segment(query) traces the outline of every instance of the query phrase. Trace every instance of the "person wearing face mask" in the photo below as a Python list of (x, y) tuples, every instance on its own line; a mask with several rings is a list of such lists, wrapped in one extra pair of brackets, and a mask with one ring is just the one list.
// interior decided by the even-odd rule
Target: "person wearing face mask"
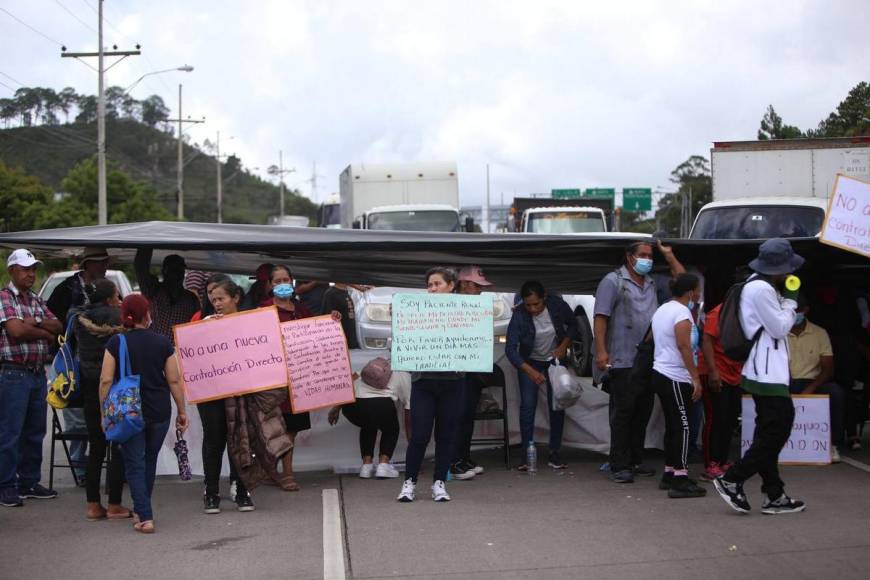
[(707, 493), (688, 477), (689, 431), (689, 418), (691, 406), (701, 398), (702, 388), (697, 362), (700, 343), (700, 335), (692, 313), (695, 304), (700, 300), (699, 279), (696, 275), (683, 273), (677, 276), (671, 283), (671, 300), (658, 308), (651, 321), (651, 327), (655, 346), (652, 381), (653, 387), (661, 402), (666, 422), (664, 443), (665, 451), (665, 466), (659, 489), (667, 489), (670, 498), (702, 497)]
[(784, 493), (784, 484), (778, 472), (778, 456), (791, 435), (795, 411), (789, 392), (790, 373), (787, 334), (795, 326), (797, 305), (795, 292), (784, 287), (786, 278), (801, 267), (805, 260), (794, 252), (788, 239), (773, 238), (760, 245), (758, 257), (748, 265), (755, 273), (744, 286), (740, 295), (739, 312), (740, 325), (747, 340), (755, 339), (742, 371), (742, 389), (753, 396), (757, 415), (752, 443), (746, 453), (730, 467), (724, 475), (714, 480), (717, 492), (733, 510), (748, 514), (751, 508), (743, 488), (744, 482), (756, 474), (761, 475), (764, 498), (761, 512), (770, 515), (805, 511), (806, 503), (792, 499)]
[(596, 382), (604, 382), (610, 397), (610, 475), (616, 483), (633, 483), (635, 476), (653, 476), (656, 471), (642, 464), (646, 428), (653, 408), (653, 393), (629, 380), (638, 345), (644, 337), (658, 305), (656, 285), (650, 275), (653, 265), (653, 242), (644, 240), (632, 243), (625, 251), (625, 265), (604, 277), (597, 287), (594, 314), (594, 340), (596, 356), (593, 372)]

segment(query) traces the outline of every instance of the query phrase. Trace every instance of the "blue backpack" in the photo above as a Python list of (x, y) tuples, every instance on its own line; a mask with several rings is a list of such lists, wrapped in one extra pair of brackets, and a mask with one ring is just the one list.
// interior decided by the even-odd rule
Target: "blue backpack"
[(52, 363), (56, 376), (50, 385), (46, 399), (49, 404), (56, 409), (62, 409), (81, 400), (81, 390), (77, 387), (80, 376), (79, 360), (74, 353), (71, 341), (73, 337), (73, 329), (78, 316), (71, 316), (68, 320), (64, 335), (57, 337), (59, 348)]
[(133, 375), (125, 336), (120, 334), (119, 354), (117, 363), (119, 367), (119, 379), (113, 383), (103, 404), (103, 424), (106, 440), (122, 444), (145, 429), (142, 414), (140, 392), (140, 375)]

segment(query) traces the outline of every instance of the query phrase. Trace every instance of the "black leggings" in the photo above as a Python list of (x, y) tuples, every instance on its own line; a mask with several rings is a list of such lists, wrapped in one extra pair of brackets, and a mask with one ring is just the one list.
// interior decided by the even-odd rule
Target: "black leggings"
[(666, 423), (664, 442), (665, 452), (665, 466), (673, 468), (675, 472), (686, 472), (688, 468), (689, 434), (690, 430), (688, 417), (692, 404), (692, 398), (693, 384), (675, 381), (654, 370), (652, 382), (656, 393), (660, 399)]
[(359, 440), (361, 457), (373, 457), (376, 439), (380, 430), (381, 436), (379, 450), (381, 454), (391, 458), (395, 450), (400, 431), (395, 402), (390, 397), (379, 397), (375, 398), (358, 398), (354, 404), (342, 406), (342, 413), (351, 423), (360, 428)]
[(742, 391), (739, 386), (722, 383), (720, 392), (713, 392), (708, 388), (708, 384), (704, 385), (705, 422), (703, 434), (705, 463), (715, 462), (721, 466), (727, 463), (733, 436), (741, 410), (741, 401)]
[[(202, 454), (206, 492), (207, 495), (219, 495), (220, 491), (219, 483), (224, 452), (227, 446), (227, 439), (228, 429), (227, 425), (225, 401), (221, 399), (197, 404), (203, 430)], [(245, 492), (245, 486), (239, 478), (231, 457), (230, 458), (230, 480), (237, 482), (237, 492)]]
[(406, 477), (416, 482), (423, 459), (432, 434), (433, 425), (436, 433), (435, 466), (433, 481), (446, 481), (448, 471), (453, 452), (453, 444), (457, 423), (462, 409), (464, 392), (464, 381), (460, 379), (423, 379), (413, 383), (411, 394), (411, 438), (406, 455)]
[[(100, 502), (101, 498), (100, 489), (100, 483), (103, 464), (109, 444), (101, 427), (101, 415), (98, 391), (98, 379), (82, 374), (81, 381), (84, 409), (84, 415), (88, 433), (89, 453), (86, 474), (86, 494), (88, 502)], [(109, 505), (121, 504), (124, 472), (123, 462), (119, 445), (112, 443), (111, 448), (111, 455), (106, 471), (106, 485)]]

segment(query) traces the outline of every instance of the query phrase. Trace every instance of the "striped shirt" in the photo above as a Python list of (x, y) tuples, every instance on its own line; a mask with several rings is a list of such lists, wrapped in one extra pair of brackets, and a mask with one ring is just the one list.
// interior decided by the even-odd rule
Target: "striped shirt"
[(6, 325), (7, 321), (13, 319), (23, 320), (27, 318), (36, 318), (42, 320), (56, 320), (55, 316), (47, 307), (44, 301), (31, 291), (23, 295), (11, 282), (7, 287), (0, 289), (0, 361), (14, 363), (30, 367), (39, 367), (50, 362), (53, 354), (53, 342), (48, 339), (16, 339), (9, 334)]

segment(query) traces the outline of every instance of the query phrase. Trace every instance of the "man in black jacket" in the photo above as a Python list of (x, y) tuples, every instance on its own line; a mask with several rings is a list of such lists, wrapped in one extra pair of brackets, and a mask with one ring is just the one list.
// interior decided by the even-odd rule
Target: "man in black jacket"
[(90, 301), (88, 295), (93, 289), (94, 281), (105, 277), (109, 261), (109, 256), (104, 248), (86, 247), (79, 261), (81, 269), (58, 285), (52, 293), (47, 302), (48, 307), (62, 323), (65, 323), (70, 311), (75, 308), (87, 305)]

